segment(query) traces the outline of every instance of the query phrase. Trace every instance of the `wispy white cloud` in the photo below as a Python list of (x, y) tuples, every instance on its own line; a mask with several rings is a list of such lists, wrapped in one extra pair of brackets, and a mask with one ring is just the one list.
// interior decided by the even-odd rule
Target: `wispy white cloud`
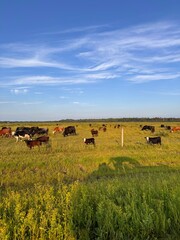
[(18, 95), (19, 94), (26, 94), (29, 90), (26, 88), (16, 88), (9, 90), (12, 91), (10, 92)]
[(72, 33), (70, 34), (74, 33), (81, 32), (85, 33), (83, 32), (88, 32), (88, 34), (91, 30), (92, 32), (95, 31), (100, 30), (104, 28), (105, 26), (106, 28), (110, 25), (105, 24), (104, 25), (90, 26), (82, 27), (78, 27), (65, 30), (60, 31), (48, 32), (41, 33), (41, 35), (56, 35), (63, 34)]
[(34, 68), (42, 67), (57, 68), (69, 70), (74, 70), (74, 68), (68, 65), (58, 62), (59, 63), (50, 61), (49, 62), (45, 60), (41, 60), (36, 58), (28, 58), (30, 59), (24, 58), (20, 59), (16, 58), (6, 58), (2, 57), (4, 58), (0, 58), (0, 66), (6, 68), (31, 68), (36, 67)]
[[(178, 24), (174, 22), (160, 22), (135, 26), (125, 29), (112, 29), (111, 31), (109, 26), (91, 26), (84, 28), (75, 28), (64, 31), (63, 40), (58, 40), (45, 44), (26, 44), (14, 43), (5, 45), (1, 45), (0, 68), (9, 69), (25, 68), (23, 75), (12, 78), (6, 76), (7, 81), (0, 84), (3, 85), (50, 85), (83, 84), (92, 83), (109, 79), (123, 79), (135, 83), (140, 83), (152, 81), (176, 79), (180, 77), (179, 69), (180, 67), (180, 28)], [(25, 75), (24, 73), (28, 68), (37, 74)], [(50, 73), (49, 68), (53, 68), (53, 77)], [(57, 36), (58, 32), (53, 34)]]
[(41, 101), (37, 101), (33, 102), (23, 102), (20, 104), (25, 105), (36, 105), (43, 104), (43, 102)]
[(16, 102), (14, 101), (0, 101), (0, 104), (16, 104)]
[(67, 99), (69, 97), (65, 96), (61, 96), (58, 98), (63, 99)]
[(14, 78), (10, 83), (9, 81), (9, 85), (31, 85), (58, 85), (75, 84), (79, 84), (90, 83), (94, 81), (91, 79), (86, 78), (82, 78), (79, 76), (75, 76), (74, 78), (66, 77), (61, 77), (43, 76), (29, 76), (25, 77), (20, 77)]
[(131, 80), (133, 82), (139, 83), (152, 81), (165, 80), (171, 80), (180, 78), (180, 73), (178, 74), (171, 74), (167, 73), (169, 74), (157, 74), (145, 75), (141, 75), (135, 76), (131, 78), (128, 79)]

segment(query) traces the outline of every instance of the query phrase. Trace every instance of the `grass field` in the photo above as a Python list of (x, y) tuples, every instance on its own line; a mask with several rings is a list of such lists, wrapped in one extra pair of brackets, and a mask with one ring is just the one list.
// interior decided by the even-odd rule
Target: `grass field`
[[(84, 146), (83, 137), (91, 137), (90, 129), (99, 129), (102, 123), (93, 123), (90, 128), (89, 123), (78, 122), (58, 124), (64, 126), (72, 125), (76, 126), (77, 135), (65, 137), (60, 134), (53, 135), (52, 131), (56, 124), (50, 123), (23, 123), (24, 126), (36, 126), (49, 128), (50, 143), (30, 150), (23, 141), (16, 143), (14, 138), (0, 138), (0, 239), (51, 239), (66, 239), (70, 240), (81, 239), (105, 239), (110, 240), (119, 239), (179, 239), (180, 231), (180, 132), (170, 133), (170, 131), (160, 127), (160, 123), (138, 123), (134, 122), (120, 123), (124, 131), (124, 145), (121, 147), (121, 129), (114, 128), (115, 123), (107, 123), (107, 132), (99, 131), (99, 136), (95, 138), (96, 146)], [(163, 145), (150, 145), (146, 143), (145, 136), (161, 136)], [(140, 124), (146, 124), (155, 126), (156, 130), (153, 134), (148, 131), (141, 131)], [(9, 125), (14, 131), (22, 123), (13, 123)], [(180, 123), (162, 123), (166, 125), (179, 126)]]

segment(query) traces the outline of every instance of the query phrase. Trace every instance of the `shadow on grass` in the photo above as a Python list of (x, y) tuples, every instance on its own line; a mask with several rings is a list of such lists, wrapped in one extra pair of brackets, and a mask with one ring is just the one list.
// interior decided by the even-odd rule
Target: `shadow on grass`
[(110, 158), (109, 164), (110, 163), (111, 165), (112, 163), (116, 171), (120, 170), (126, 166), (127, 167), (132, 168), (136, 167), (140, 167), (140, 165), (138, 161), (132, 158), (124, 156), (120, 157), (116, 157)]
[(116, 157), (110, 158), (110, 159), (108, 163), (100, 163), (98, 169), (94, 171), (88, 176), (87, 181), (93, 181), (98, 179), (115, 178), (126, 176), (140, 176), (149, 174), (153, 173), (167, 172), (172, 171), (176, 171), (174, 168), (174, 170), (170, 168), (166, 165), (156, 166), (146, 166), (140, 165), (140, 163), (136, 160), (132, 158), (126, 156), (122, 156), (120, 157)]

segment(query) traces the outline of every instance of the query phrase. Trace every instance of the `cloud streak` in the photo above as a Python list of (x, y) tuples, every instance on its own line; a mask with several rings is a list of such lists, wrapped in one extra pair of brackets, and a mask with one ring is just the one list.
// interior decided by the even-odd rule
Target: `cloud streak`
[[(136, 26), (125, 29), (113, 29), (95, 26), (90, 26), (84, 29), (76, 28), (70, 30), (64, 31), (64, 40), (60, 41), (56, 40), (49, 42), (46, 46), (40, 43), (36, 45), (32, 44), (19, 43), (5, 44), (1, 45), (0, 69), (23, 69), (23, 75), (18, 75), (13, 77), (3, 76), (7, 79), (0, 85), (15, 85), (19, 86), (28, 85), (52, 85), (81, 84), (94, 83), (100, 81), (111, 79), (123, 80), (135, 83), (144, 83), (152, 81), (176, 79), (180, 77), (179, 66), (180, 68), (180, 29), (179, 25), (173, 22), (162, 22)], [(53, 69), (53, 74), (50, 74), (50, 69)], [(57, 34), (52, 34), (57, 38)], [(31, 69), (31, 74), (28, 73)]]

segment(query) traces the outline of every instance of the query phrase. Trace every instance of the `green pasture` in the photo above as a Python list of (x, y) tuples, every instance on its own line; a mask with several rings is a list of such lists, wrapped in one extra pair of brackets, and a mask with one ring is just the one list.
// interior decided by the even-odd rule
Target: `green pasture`
[[(180, 231), (180, 132), (173, 133), (160, 127), (161, 123), (138, 123), (134, 122), (112, 123), (107, 123), (107, 132), (99, 131), (99, 136), (95, 138), (96, 146), (84, 145), (83, 138), (91, 137), (90, 129), (99, 129), (103, 123), (97, 122), (78, 122), (58, 124), (64, 127), (71, 125), (76, 127), (77, 135), (65, 137), (61, 134), (53, 135), (52, 131), (57, 123), (19, 123), (1, 124), (0, 128), (4, 126), (9, 126), (14, 130), (19, 126), (36, 126), (49, 128), (50, 141), (48, 145), (36, 147), (31, 150), (27, 147), (24, 141), (16, 142), (14, 138), (0, 137), (0, 239), (51, 239), (65, 239), (69, 240), (82, 239), (105, 239), (109, 240), (118, 239), (179, 239)], [(163, 145), (150, 145), (146, 143), (145, 136), (161, 136)], [(141, 131), (140, 125), (155, 125), (155, 134), (148, 131)], [(180, 123), (163, 123), (164, 125), (179, 126)], [(124, 143), (122, 148), (121, 142), (122, 138), (122, 127), (124, 134)], [(116, 124), (121, 124), (121, 128), (114, 128)]]

